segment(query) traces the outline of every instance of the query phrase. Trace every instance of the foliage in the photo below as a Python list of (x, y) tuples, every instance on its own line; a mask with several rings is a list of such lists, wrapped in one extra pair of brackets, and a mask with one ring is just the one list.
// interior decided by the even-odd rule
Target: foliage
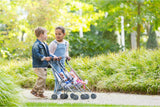
[[(157, 30), (160, 24), (159, 19), (160, 21), (159, 1), (157, 0), (115, 0), (88, 0), (86, 1), (90, 4), (92, 4), (97, 7), (97, 9), (101, 10), (106, 12), (106, 17), (101, 17), (100, 20), (97, 20), (97, 26), (99, 26), (100, 30), (104, 31), (106, 30), (113, 31), (117, 31), (115, 30), (121, 31), (121, 17), (119, 16), (123, 16), (124, 18), (124, 30), (128, 32), (126, 33), (130, 33), (134, 31), (137, 31), (137, 45), (139, 48), (140, 42), (139, 44), (140, 39), (140, 35), (148, 28), (146, 27), (150, 25), (154, 25), (153, 27), (153, 31)], [(87, 2), (83, 0), (82, 0), (80, 1)]]
[(19, 107), (23, 105), (22, 101), (23, 101), (22, 97), (23, 96), (19, 95), (20, 89), (18, 85), (16, 85), (13, 81), (15, 80), (9, 75), (8, 75), (4, 72), (0, 71), (0, 75), (1, 73), (0, 78), (1, 78), (0, 81), (0, 85), (1, 83), (0, 88), (0, 106), (12, 106), (16, 107), (20, 106)]
[[(55, 27), (60, 25), (65, 27), (66, 29), (66, 35), (69, 35), (69, 32), (74, 31), (74, 32), (78, 32), (80, 27), (82, 27), (84, 32), (86, 32), (90, 30), (90, 26), (91, 24), (95, 24), (95, 20), (98, 20), (98, 18), (104, 16), (104, 12), (102, 11), (95, 11), (93, 5), (79, 2), (80, 1), (64, 0), (59, 0), (61, 1), (53, 0), (21, 0), (10, 0), (12, 1), (1, 0), (0, 3), (0, 56), (7, 59), (9, 59), (19, 57), (30, 57), (31, 55), (31, 47), (36, 38), (35, 38), (34, 34), (34, 30), (37, 26), (41, 26), (45, 27), (48, 31), (48, 37), (53, 39)], [(84, 14), (80, 15), (79, 10), (83, 8), (83, 13)]]
[[(160, 77), (160, 64), (159, 66), (160, 60), (160, 55), (159, 50), (149, 50), (141, 49), (141, 51), (135, 50), (116, 53), (110, 53), (107, 55), (101, 55), (93, 57), (83, 57), (85, 58), (80, 57), (74, 58), (69, 62), (70, 64), (73, 68), (80, 76), (83, 80), (87, 79), (89, 81), (88, 85), (91, 90), (94, 91), (102, 91), (107, 92), (105, 91), (116, 92), (141, 93), (146, 94), (160, 94)], [(32, 68), (31, 67), (31, 61), (30, 59), (24, 60), (25, 59), (20, 59), (20, 60), (3, 61), (4, 62), (1, 66), (1, 71), (13, 76), (15, 78), (16, 78), (15, 82), (23, 87), (28, 88), (32, 88), (37, 78), (37, 77), (34, 73)], [(49, 89), (53, 90), (54, 86), (54, 79), (51, 68), (48, 70), (47, 83), (47, 89)], [(67, 69), (69, 70), (68, 66), (66, 65)]]
[[(115, 30), (115, 29), (119, 30), (121, 29), (120, 22), (120, 16), (124, 16), (125, 22), (125, 26), (127, 27), (123, 28), (129, 33), (136, 30), (135, 28), (137, 24), (134, 23), (138, 23), (143, 24), (146, 22), (148, 23), (148, 21), (151, 25), (155, 23), (156, 24), (154, 27), (156, 30), (159, 25), (159, 23), (158, 21), (160, 17), (160, 15), (158, 14), (160, 11), (158, 11), (159, 6), (159, 2), (156, 0), (120, 0), (116, 0), (116, 3), (115, 0), (88, 0), (88, 3), (97, 6), (97, 9), (100, 9), (107, 12), (108, 13), (107, 18), (102, 17), (102, 20), (98, 20), (102, 22), (100, 24), (102, 28), (102, 29), (106, 29)], [(141, 12), (140, 17), (137, 12), (138, 4), (139, 2), (141, 5)], [(143, 26), (141, 25), (143, 32)], [(129, 26), (127, 25), (128, 23), (129, 25)], [(81, 0), (83, 1), (85, 0)]]
[(87, 32), (89, 33), (84, 33), (84, 37), (82, 38), (79, 37), (78, 33), (71, 33), (71, 35), (69, 37), (70, 47), (71, 51), (70, 52), (70, 56), (79, 56), (79, 55), (84, 57), (85, 56), (95, 56), (99, 54), (111, 52), (115, 52), (119, 50), (119, 45), (117, 43), (113, 42), (108, 39), (104, 38), (103, 37), (102, 35), (98, 35), (91, 33)]
[(156, 35), (155, 30), (154, 32), (152, 27), (151, 25), (150, 30), (149, 37), (147, 43), (147, 48), (150, 49), (154, 49), (158, 47), (158, 44), (156, 39)]

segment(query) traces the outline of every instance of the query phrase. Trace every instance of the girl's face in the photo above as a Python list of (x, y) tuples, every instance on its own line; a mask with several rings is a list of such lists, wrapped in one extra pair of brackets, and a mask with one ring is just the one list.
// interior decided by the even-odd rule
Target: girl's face
[(58, 42), (62, 42), (65, 35), (65, 33), (63, 33), (61, 29), (56, 29), (55, 31), (55, 35), (56, 39)]

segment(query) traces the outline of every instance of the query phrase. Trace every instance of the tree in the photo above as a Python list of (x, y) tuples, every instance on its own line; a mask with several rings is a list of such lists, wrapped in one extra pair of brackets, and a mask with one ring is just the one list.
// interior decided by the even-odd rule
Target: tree
[(156, 34), (154, 30), (153, 32), (153, 26), (150, 27), (150, 28), (148, 41), (147, 42), (147, 48), (150, 49), (154, 49), (158, 47), (158, 44), (156, 38)]
[(127, 31), (129, 33), (136, 31), (137, 33), (137, 47), (140, 48), (140, 36), (144, 31), (146, 27), (144, 26), (147, 21), (150, 25), (154, 24), (153, 28), (154, 30), (155, 31), (158, 27), (160, 23), (158, 20), (160, 19), (160, 17), (159, 12), (160, 14), (159, 8), (160, 2), (156, 0), (118, 0), (88, 0), (88, 3), (92, 3), (93, 5), (97, 6), (97, 8), (106, 12), (108, 12), (108, 14), (107, 18), (103, 18), (101, 21), (100, 25), (102, 29), (115, 30), (121, 31), (120, 26), (120, 17), (118, 16), (124, 16), (125, 23), (125, 31)]
[[(79, 31), (79, 27), (81, 26), (83, 27), (83, 31), (85, 32), (90, 30), (90, 25), (94, 23), (95, 19), (96, 20), (105, 14), (101, 11), (98, 12), (94, 10), (93, 6), (89, 4), (83, 3), (82, 3), (81, 7), (79, 5), (80, 1), (64, 0), (15, 0), (11, 0), (5, 1), (7, 0), (1, 0), (0, 3), (0, 23), (6, 25), (7, 35), (1, 35), (2, 30), (1, 32), (0, 30), (0, 41), (1, 45), (0, 49), (2, 50), (2, 49), (12, 54), (16, 53), (20, 54), (24, 56), (31, 52), (27, 52), (25, 51), (30, 51), (31, 46), (33, 43), (35, 39), (34, 33), (34, 29), (38, 26), (42, 26), (46, 28), (48, 30), (48, 34), (51, 39), (49, 40), (53, 40), (54, 31), (56, 26), (60, 26), (60, 25), (65, 27), (67, 32), (67, 36), (71, 31)], [(84, 8), (83, 9), (83, 13), (82, 16), (78, 16), (79, 8)], [(27, 40), (23, 42), (24, 38), (24, 33), (28, 34), (27, 35)], [(16, 44), (11, 43), (16, 40)]]

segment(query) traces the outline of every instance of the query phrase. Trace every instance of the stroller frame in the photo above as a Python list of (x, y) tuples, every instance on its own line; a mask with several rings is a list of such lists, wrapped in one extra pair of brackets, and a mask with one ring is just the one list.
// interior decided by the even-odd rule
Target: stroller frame
[[(70, 96), (71, 98), (71, 99), (75, 100), (79, 100), (77, 99), (79, 98), (77, 94), (75, 94), (75, 92), (79, 92), (81, 95), (80, 94), (81, 99), (89, 99), (89, 95), (87, 94), (82, 94), (82, 92), (91, 92), (91, 90), (84, 84), (87, 89), (88, 90), (81, 88), (81, 86), (74, 84), (73, 83), (73, 77), (71, 75), (65, 68), (61, 63), (60, 60), (57, 60), (57, 63), (60, 68), (63, 72), (62, 71), (63, 75), (69, 80), (66, 81), (61, 77), (59, 73), (54, 67), (52, 64), (52, 61), (49, 62), (49, 64), (51, 67), (54, 75), (58, 82), (58, 87), (57, 85), (56, 92), (53, 94), (52, 94), (51, 98), (55, 100), (58, 98), (57, 91), (60, 91), (63, 90), (64, 92), (64, 93), (60, 95), (61, 100), (62, 99), (66, 99), (68, 98), (68, 94), (66, 93), (71, 92)], [(77, 77), (81, 80), (82, 80), (78, 74), (76, 73), (68, 62), (66, 58), (66, 63), (71, 69)], [(92, 99), (95, 99), (96, 98), (96, 94), (92, 93), (91, 96)], [(70, 75), (66, 75), (67, 72)], [(58, 89), (60, 87), (62, 88), (59, 90)]]

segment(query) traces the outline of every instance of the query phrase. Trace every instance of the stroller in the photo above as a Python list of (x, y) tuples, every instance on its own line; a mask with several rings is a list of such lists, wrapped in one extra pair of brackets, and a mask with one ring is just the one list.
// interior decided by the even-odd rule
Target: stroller
[[(73, 69), (66, 59), (66, 64), (70, 67), (71, 71), (69, 73), (61, 63), (61, 57), (59, 57), (59, 59), (57, 61), (58, 66), (61, 68), (61, 72), (56, 71), (56, 70), (52, 64), (52, 62), (49, 62), (50, 65), (53, 71), (55, 76), (58, 81), (58, 87), (62, 87), (59, 89), (57, 87), (56, 92), (56, 93), (52, 94), (51, 98), (55, 100), (59, 97), (57, 95), (57, 91), (62, 91), (63, 89), (64, 93), (60, 95), (60, 99), (66, 99), (68, 98), (68, 94), (66, 93), (71, 92), (70, 97), (70, 98), (74, 100), (78, 100), (79, 96), (75, 93), (80, 93), (81, 95), (80, 94), (81, 99), (89, 99), (89, 94), (85, 94), (88, 92), (92, 92), (91, 91), (86, 85), (86, 82), (88, 81), (83, 81)], [(95, 99), (96, 98), (96, 94), (92, 93), (91, 96), (92, 99)]]

